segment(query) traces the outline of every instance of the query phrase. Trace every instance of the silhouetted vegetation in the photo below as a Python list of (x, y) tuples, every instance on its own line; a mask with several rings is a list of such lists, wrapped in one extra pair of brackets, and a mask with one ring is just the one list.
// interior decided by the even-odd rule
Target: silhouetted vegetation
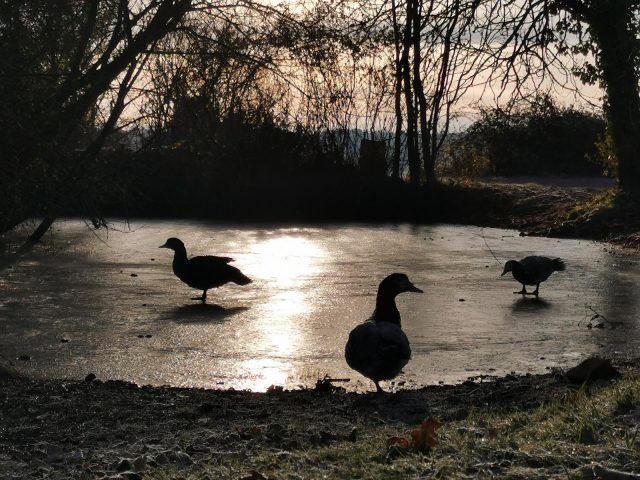
[[(70, 213), (99, 217), (106, 214), (231, 215), (252, 210), (256, 218), (298, 216), (388, 218), (404, 217), (407, 203), (428, 187), (418, 218), (427, 218), (437, 197), (438, 161), (457, 174), (539, 174), (596, 175), (602, 170), (618, 175), (625, 190), (635, 190), (640, 117), (636, 42), (640, 2), (553, 0), (538, 2), (510, 0), (501, 8), (486, 0), (393, 1), (374, 6), (368, 2), (299, 2), (294, 5), (196, 1), (19, 0), (0, 4), (0, 141), (3, 145), (0, 218), (0, 233), (31, 216), (45, 217), (35, 240), (58, 215)], [(547, 103), (528, 110), (513, 108), (559, 86), (580, 99), (579, 82), (599, 84), (605, 92), (601, 117)], [(464, 135), (447, 142), (450, 125), (479, 91), (483, 115)], [(362, 140), (377, 158), (362, 158), (366, 172), (359, 167)]]
[(603, 142), (606, 137), (604, 120), (598, 116), (572, 108), (559, 108), (549, 97), (543, 97), (523, 108), (506, 111), (498, 108), (483, 110), (480, 119), (475, 122), (464, 132), (450, 141), (443, 155), (443, 169), (454, 175), (479, 176), (493, 175), (506, 176), (526, 175), (531, 176), (549, 175), (582, 176), (599, 176), (610, 168), (609, 159), (613, 152), (603, 151)]

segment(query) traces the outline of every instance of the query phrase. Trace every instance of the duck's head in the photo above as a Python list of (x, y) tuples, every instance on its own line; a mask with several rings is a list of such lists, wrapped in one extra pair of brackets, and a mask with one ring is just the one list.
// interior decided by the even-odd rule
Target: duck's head
[(514, 260), (510, 260), (505, 263), (504, 269), (501, 275), (503, 277), (506, 273), (511, 272), (516, 268), (519, 263), (518, 261)]
[(184, 243), (179, 239), (174, 237), (171, 237), (162, 245), (158, 248), (168, 248), (174, 250), (174, 251), (183, 250), (185, 249)]
[(393, 273), (385, 278), (379, 285), (378, 294), (393, 297), (401, 293), (410, 292), (422, 293), (424, 291), (414, 286), (405, 273)]

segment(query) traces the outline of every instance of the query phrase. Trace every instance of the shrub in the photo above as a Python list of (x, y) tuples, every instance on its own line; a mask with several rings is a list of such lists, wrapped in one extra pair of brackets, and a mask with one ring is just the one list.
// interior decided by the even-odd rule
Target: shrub
[(599, 116), (570, 107), (558, 107), (548, 96), (537, 98), (535, 102), (522, 108), (515, 108), (509, 111), (498, 108), (483, 110), (480, 119), (474, 123), (462, 134), (452, 139), (445, 150), (444, 159), (447, 173), (459, 176), (473, 176), (496, 175), (506, 176), (525, 175), (563, 175), (598, 176), (603, 173), (612, 174), (611, 157), (608, 153), (604, 119)]

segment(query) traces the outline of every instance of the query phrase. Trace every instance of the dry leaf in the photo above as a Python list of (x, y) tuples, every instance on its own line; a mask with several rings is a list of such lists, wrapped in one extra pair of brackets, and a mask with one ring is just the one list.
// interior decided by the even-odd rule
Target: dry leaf
[(413, 447), (419, 450), (424, 451), (434, 448), (438, 444), (435, 433), (443, 424), (433, 417), (430, 417), (421, 423), (419, 428), (416, 429), (411, 432), (411, 436), (413, 440)]
[(408, 449), (410, 445), (408, 440), (406, 438), (402, 437), (394, 436), (395, 437), (390, 437), (387, 441), (387, 445), (388, 447), (395, 446), (402, 449)]

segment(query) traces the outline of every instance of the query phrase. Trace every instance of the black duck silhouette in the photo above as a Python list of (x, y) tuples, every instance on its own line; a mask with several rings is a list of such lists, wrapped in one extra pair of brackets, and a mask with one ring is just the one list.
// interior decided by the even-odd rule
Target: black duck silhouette
[(394, 273), (385, 278), (379, 285), (376, 302), (376, 307), (372, 315), (368, 320), (354, 328), (350, 333), (345, 349), (345, 358), (349, 366), (374, 382), (377, 392), (384, 392), (378, 383), (382, 380), (389, 380), (395, 378), (410, 359), (411, 351), (409, 342), (401, 327), (401, 318), (395, 303), (395, 297), (399, 294), (405, 292), (415, 292), (422, 293), (423, 291), (413, 285), (404, 273)]
[(240, 285), (246, 285), (252, 282), (249, 278), (242, 273), (239, 269), (228, 264), (234, 260), (229, 257), (207, 256), (198, 256), (188, 259), (186, 249), (183, 242), (177, 238), (171, 237), (165, 243), (158, 248), (169, 248), (174, 250), (174, 257), (172, 265), (174, 274), (182, 281), (191, 287), (204, 291), (202, 296), (193, 298), (195, 300), (200, 300), (204, 303), (207, 297), (207, 291), (212, 288), (216, 288), (230, 282)]
[[(559, 258), (552, 259), (542, 256), (529, 256), (519, 261), (513, 260), (506, 261), (502, 275), (503, 277), (507, 272), (512, 272), (514, 278), (523, 285), (522, 290), (513, 293), (515, 294), (532, 295), (538, 297), (540, 284), (548, 279), (553, 272), (558, 271), (564, 271), (566, 267), (565, 263)], [(532, 286), (536, 286), (535, 292), (526, 292), (526, 285)]]

